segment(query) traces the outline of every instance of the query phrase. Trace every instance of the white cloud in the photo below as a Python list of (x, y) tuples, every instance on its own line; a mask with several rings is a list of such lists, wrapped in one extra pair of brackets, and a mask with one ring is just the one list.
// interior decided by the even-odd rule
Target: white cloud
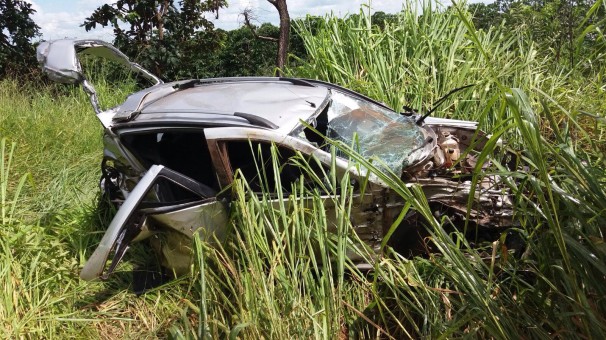
[[(36, 12), (33, 17), (34, 21), (42, 28), (43, 39), (76, 38), (98, 38), (108, 41), (113, 40), (112, 28), (97, 28), (89, 32), (80, 26), (89, 15), (98, 7), (106, 3), (112, 3), (117, 0), (65, 0), (61, 1), (53, 0), (24, 0), (31, 3)], [(276, 9), (265, 0), (228, 0), (229, 7), (219, 11), (219, 20), (214, 20), (214, 14), (209, 14), (205, 16), (212, 20), (217, 27), (229, 30), (240, 27), (243, 23), (243, 19), (240, 14), (245, 8), (252, 8), (257, 18), (257, 23), (270, 22), (274, 24), (278, 23), (278, 15)], [(303, 17), (308, 14), (321, 16), (330, 13), (340, 17), (358, 12), (363, 4), (367, 4), (368, 0), (286, 0), (291, 18)], [(406, 0), (371, 0), (372, 11), (383, 11), (389, 13), (396, 13), (402, 9), (402, 3)]]
[(100, 39), (111, 42), (113, 38), (112, 28), (98, 28), (88, 32), (82, 27), (80, 27), (85, 20), (96, 8), (104, 3), (111, 3), (111, 1), (91, 0), (80, 0), (73, 4), (64, 4), (57, 6), (52, 5), (44, 1), (39, 1), (25, 0), (32, 4), (32, 8), (37, 11), (32, 17), (35, 22), (41, 29), (42, 39), (46, 40), (66, 38), (93, 38)]

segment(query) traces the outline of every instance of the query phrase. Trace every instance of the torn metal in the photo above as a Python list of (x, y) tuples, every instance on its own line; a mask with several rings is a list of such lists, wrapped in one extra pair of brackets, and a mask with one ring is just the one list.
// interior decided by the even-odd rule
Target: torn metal
[[(447, 215), (451, 220), (498, 232), (511, 226), (513, 212), (509, 194), (496, 176), (485, 176), (482, 182), (475, 186), (465, 177), (477, 169), (474, 154), (482, 150), (487, 139), (474, 122), (427, 117), (419, 123), (418, 117), (398, 114), (386, 106), (362, 95), (336, 85), (314, 80), (263, 77), (198, 79), (164, 83), (107, 43), (96, 40), (59, 40), (41, 43), (38, 49), (38, 59), (51, 79), (59, 82), (81, 84), (90, 97), (93, 108), (104, 127), (104, 151), (100, 184), (103, 194), (119, 208), (100, 243), (81, 271), (84, 280), (106, 279), (125, 255), (132, 242), (148, 240), (165, 268), (177, 274), (187, 273), (191, 262), (191, 240), (197, 233), (208, 242), (222, 241), (229, 234), (231, 188), (237, 170), (247, 180), (254, 194), (262, 186), (256, 168), (258, 155), (269, 159), (272, 146), (279, 150), (280, 173), (268, 175), (269, 180), (278, 176), (285, 188), (305, 174), (290, 161), (297, 155), (317, 160), (318, 167), (333, 168), (339, 178), (347, 173), (353, 181), (359, 183), (369, 180), (364, 193), (357, 189), (350, 219), (352, 228), (365, 243), (378, 252), (384, 237), (406, 203), (377, 178), (353, 166), (339, 151), (333, 160), (326, 138), (337, 140), (354, 147), (363, 157), (375, 159), (380, 168), (422, 187), (431, 206), (439, 216)], [(153, 86), (130, 95), (123, 104), (101, 112), (94, 88), (86, 80), (77, 57), (79, 53), (101, 56), (120, 63), (151, 81)], [(421, 241), (413, 236), (421, 233), (423, 221), (411, 213), (405, 217), (390, 241), (391, 247), (404, 254), (412, 254)], [(327, 216), (334, 216), (334, 200), (322, 197)], [(352, 261), (362, 261), (352, 252), (348, 252)], [(271, 188), (276, 183), (263, 183)]]

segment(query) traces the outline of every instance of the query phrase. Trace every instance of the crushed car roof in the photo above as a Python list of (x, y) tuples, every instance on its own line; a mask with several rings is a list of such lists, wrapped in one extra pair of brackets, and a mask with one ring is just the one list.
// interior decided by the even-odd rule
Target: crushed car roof
[(119, 109), (113, 119), (115, 123), (126, 122), (133, 124), (180, 122), (211, 123), (219, 121), (223, 124), (249, 125), (277, 130), (278, 132), (287, 133), (299, 126), (300, 120), (307, 121), (325, 106), (329, 93), (327, 87), (314, 85), (297, 79), (279, 78), (228, 78), (215, 81), (207, 81), (193, 80), (159, 85), (132, 95)]

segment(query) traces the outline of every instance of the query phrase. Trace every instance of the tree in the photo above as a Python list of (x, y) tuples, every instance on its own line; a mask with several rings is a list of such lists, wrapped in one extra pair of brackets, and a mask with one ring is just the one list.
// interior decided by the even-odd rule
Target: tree
[(278, 38), (274, 38), (265, 36), (258, 35), (254, 27), (251, 23), (251, 10), (246, 10), (242, 13), (245, 19), (245, 23), (257, 38), (275, 42), (278, 44), (278, 48), (276, 61), (277, 71), (277, 75), (281, 75), (283, 69), (286, 64), (290, 37), (290, 18), (287, 7), (286, 0), (266, 0), (275, 7), (278, 12), (280, 21), (279, 28), (279, 34)]
[(595, 0), (497, 0), (491, 4), (472, 4), (468, 7), (474, 15), (474, 23), (477, 28), (487, 29), (491, 26), (499, 25), (504, 21), (505, 26), (526, 35), (532, 41), (538, 44), (540, 51), (546, 51), (554, 56), (555, 61), (559, 64), (574, 67), (580, 59), (591, 60), (591, 51), (595, 51), (596, 47), (593, 43), (597, 36), (601, 36), (606, 20), (603, 3)]
[(587, 17), (588, 10), (597, 2), (592, 0), (524, 0), (510, 3), (506, 10), (506, 19), (511, 27), (518, 27), (524, 30), (532, 39), (540, 45), (542, 50), (550, 51), (554, 55), (556, 62), (573, 67), (581, 55), (576, 52), (577, 48), (575, 40), (587, 33), (583, 31), (592, 24), (597, 17)]
[(290, 25), (290, 18), (287, 7), (286, 0), (267, 0), (277, 9), (279, 16), (280, 22), (279, 26), (280, 30), (279, 36), (277, 58), (277, 67), (281, 70), (285, 67), (288, 50), (289, 43)]
[(398, 15), (396, 14), (390, 14), (380, 11), (378, 11), (371, 15), (371, 22), (382, 30), (384, 29), (387, 24), (396, 24), (398, 20)]
[(476, 28), (476, 29), (480, 29), (487, 30), (492, 26), (499, 26), (503, 19), (503, 14), (500, 10), (500, 6), (497, 2), (486, 4), (479, 2), (477, 3), (469, 4), (469, 11), (473, 16), (473, 22)]
[(278, 36), (279, 28), (269, 23), (265, 23), (258, 27), (253, 27), (254, 31), (244, 26), (238, 29), (226, 32), (227, 38), (222, 45), (219, 55), (219, 74), (216, 76), (245, 76), (272, 75), (275, 67), (275, 57), (277, 53), (277, 44), (273, 41), (269, 41), (265, 39), (259, 39), (256, 35), (266, 37)]
[(31, 15), (35, 12), (30, 3), (20, 0), (0, 0), (0, 76), (4, 76), (9, 73), (19, 74), (28, 73), (36, 67), (35, 49), (32, 44), (31, 40), (36, 37), (40, 36), (39, 30), (39, 26), (31, 19)]
[(200, 69), (199, 60), (216, 50), (220, 43), (221, 35), (214, 31), (214, 25), (202, 15), (206, 12), (216, 12), (227, 5), (226, 0), (182, 0), (177, 3), (173, 0), (119, 0), (115, 3), (110, 5), (106, 4), (98, 8), (85, 21), (82, 26), (88, 31), (97, 27), (97, 25), (113, 27), (115, 37), (114, 44), (130, 57), (135, 59), (161, 77), (167, 79), (198, 76)]

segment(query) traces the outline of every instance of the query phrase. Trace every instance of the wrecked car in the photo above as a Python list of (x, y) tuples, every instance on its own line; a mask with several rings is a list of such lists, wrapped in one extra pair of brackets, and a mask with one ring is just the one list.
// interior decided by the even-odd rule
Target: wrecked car
[[(280, 159), (280, 174), (267, 174), (269, 188), (273, 177), (278, 175), (284, 184), (305, 175), (287, 161), (296, 154), (315, 158), (319, 164), (336, 167), (339, 173), (349, 172), (354, 180), (368, 180), (364, 192), (359, 190), (350, 221), (359, 238), (378, 251), (383, 237), (399, 215), (405, 202), (378, 179), (355, 169), (339, 151), (334, 158), (326, 147), (326, 138), (356, 145), (361, 156), (378, 158), (386, 169), (422, 186), (429, 202), (449, 214), (485, 229), (506, 227), (511, 224), (512, 206), (507, 195), (493, 183), (481, 183), (479, 190), (471, 190), (471, 181), (458, 179), (457, 174), (469, 173), (475, 162), (468, 149), (482, 150), (486, 138), (472, 122), (398, 113), (383, 104), (345, 88), (317, 80), (265, 77), (197, 79), (165, 83), (135, 63), (110, 44), (96, 40), (58, 40), (41, 43), (37, 49), (38, 59), (47, 75), (54, 81), (82, 85), (104, 130), (101, 190), (119, 208), (100, 243), (83, 268), (80, 276), (86, 280), (109, 277), (125, 254), (131, 243), (147, 239), (162, 260), (162, 265), (177, 274), (188, 272), (191, 261), (191, 240), (197, 233), (205, 240), (225, 239), (230, 216), (229, 189), (239, 171), (254, 192), (262, 190), (255, 156), (269, 155), (271, 146), (277, 148)], [(107, 110), (101, 110), (94, 88), (85, 77), (78, 58), (79, 54), (103, 57), (122, 64), (151, 82), (152, 86), (128, 96), (125, 102)], [(403, 253), (411, 249), (412, 234), (417, 232), (414, 223), (405, 219), (390, 239), (390, 246)], [(469, 194), (475, 191), (474, 204), (468, 213)], [(114, 258), (106, 267), (111, 254)]]

